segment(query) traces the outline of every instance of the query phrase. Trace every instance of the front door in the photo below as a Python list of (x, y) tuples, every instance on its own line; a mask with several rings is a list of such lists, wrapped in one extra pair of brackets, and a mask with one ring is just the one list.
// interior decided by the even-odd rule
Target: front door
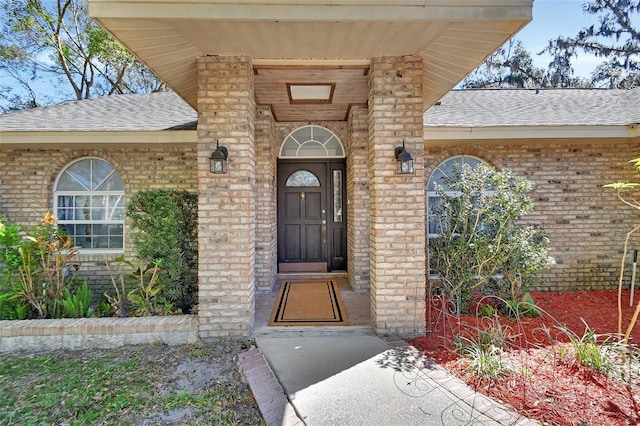
[(339, 269), (346, 269), (346, 215), (344, 211), (344, 161), (289, 161), (281, 160), (278, 166), (278, 251), (279, 271), (284, 272), (323, 272)]

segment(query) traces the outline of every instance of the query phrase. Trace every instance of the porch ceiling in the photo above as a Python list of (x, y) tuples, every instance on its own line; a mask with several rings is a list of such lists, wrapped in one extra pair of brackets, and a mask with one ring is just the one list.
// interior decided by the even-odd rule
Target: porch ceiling
[[(337, 0), (327, 1), (275, 0), (193, 0), (186, 2), (167, 0), (89, 0), (90, 15), (125, 45), (192, 106), (197, 109), (197, 58), (206, 55), (248, 55), (254, 63), (256, 100), (259, 105), (270, 105), (277, 121), (307, 121), (344, 120), (351, 105), (366, 104), (368, 95), (368, 70), (370, 58), (384, 56), (417, 55), (423, 58), (424, 106), (428, 108), (453, 87), (506, 40), (531, 20), (532, 0)], [(333, 96), (329, 102), (292, 102), (288, 88), (289, 84), (334, 84)]]

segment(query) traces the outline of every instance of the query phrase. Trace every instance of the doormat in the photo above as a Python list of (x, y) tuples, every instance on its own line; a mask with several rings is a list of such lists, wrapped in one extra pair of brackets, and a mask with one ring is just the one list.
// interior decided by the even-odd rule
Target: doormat
[(281, 285), (269, 322), (270, 326), (325, 326), (329, 325), (338, 326), (349, 325), (349, 323), (337, 284), (333, 280), (324, 281), (286, 282)]

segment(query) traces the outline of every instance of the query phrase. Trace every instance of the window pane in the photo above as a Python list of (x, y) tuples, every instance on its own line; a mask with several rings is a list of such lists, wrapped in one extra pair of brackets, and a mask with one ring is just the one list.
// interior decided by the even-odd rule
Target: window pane
[(434, 209), (440, 206), (441, 202), (440, 197), (428, 197), (428, 231), (429, 235), (439, 234), (439, 228), (437, 224), (436, 218), (434, 215)]
[(77, 162), (71, 165), (66, 171), (86, 189), (84, 190), (89, 190), (92, 188), (91, 179), (91, 159), (85, 159)]
[(107, 162), (103, 160), (97, 159), (91, 159), (91, 166), (92, 190), (96, 190), (111, 174), (114, 170), (112, 166)]
[(342, 188), (342, 170), (334, 170), (333, 173), (333, 221), (336, 223), (341, 223), (343, 220), (343, 211)]
[(107, 215), (106, 214), (106, 205), (108, 198), (107, 196), (92, 196), (91, 215), (91, 220), (98, 221), (102, 220), (106, 220)]
[(325, 147), (329, 156), (342, 157), (344, 156), (344, 153), (343, 148), (341, 144), (338, 139), (334, 136), (332, 136), (332, 137), (325, 145)]
[(89, 188), (82, 184), (70, 174), (66, 170), (60, 177), (57, 184), (57, 190), (62, 191), (85, 191)]
[(290, 175), (285, 184), (286, 187), (319, 187), (320, 183), (317, 177), (312, 173), (308, 171), (304, 170), (299, 170)]
[(314, 141), (308, 141), (303, 144), (300, 148), (298, 152), (297, 156), (302, 157), (327, 157), (327, 152), (324, 146)]
[(95, 189), (97, 191), (120, 191), (124, 190), (124, 186), (122, 180), (118, 174), (114, 172), (97, 185)]
[(73, 200), (73, 196), (58, 196), (57, 201), (57, 205), (58, 207), (56, 213), (57, 218), (62, 221), (69, 220), (74, 220)]

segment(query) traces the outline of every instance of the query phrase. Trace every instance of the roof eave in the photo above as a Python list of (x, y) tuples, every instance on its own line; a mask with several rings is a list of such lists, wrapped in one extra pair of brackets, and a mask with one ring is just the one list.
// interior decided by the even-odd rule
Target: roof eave
[(108, 145), (133, 144), (191, 144), (197, 142), (197, 130), (170, 130), (148, 131), (88, 131), (14, 131), (0, 132), (0, 149), (12, 147), (19, 145), (74, 145), (78, 144), (87, 145), (93, 144)]
[(631, 138), (640, 136), (640, 126), (628, 125), (599, 125), (597, 126), (524, 126), (502, 127), (438, 127), (424, 126), (424, 138), (427, 143), (431, 141), (470, 140), (513, 140), (536, 139), (588, 139), (611, 138)]

